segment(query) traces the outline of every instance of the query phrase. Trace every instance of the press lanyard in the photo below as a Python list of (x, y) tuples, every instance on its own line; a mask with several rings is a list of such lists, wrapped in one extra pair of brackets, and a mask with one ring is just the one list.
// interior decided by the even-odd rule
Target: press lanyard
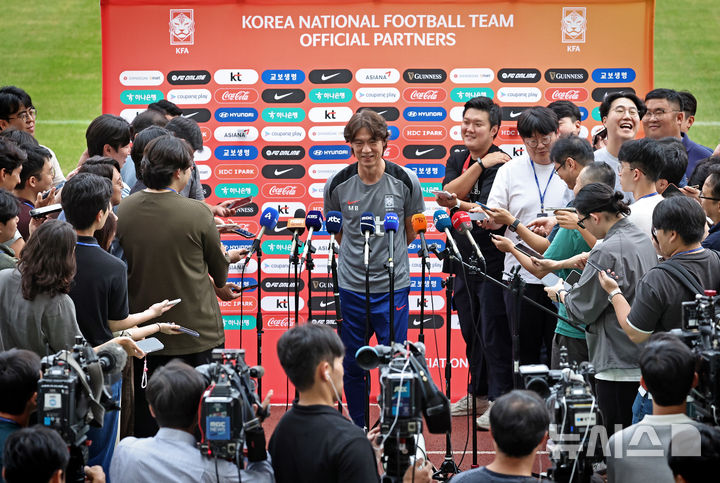
[(88, 243), (77, 241), (77, 245), (86, 246), (88, 246), (93, 247), (91, 246), (99, 247), (99, 244), (97, 243)]
[(166, 191), (171, 191), (177, 194), (177, 191), (174, 189), (168, 187), (163, 189)]
[(637, 201), (641, 200), (642, 199), (654, 196), (659, 194), (657, 192), (653, 192), (655, 193), (652, 193), (639, 197)]
[(548, 188), (554, 174), (554, 170), (552, 170), (547, 182), (545, 189), (541, 193), (540, 185), (536, 171), (534, 166), (534, 162), (530, 159), (531, 166), (533, 170), (534, 176), (540, 199), (541, 204), (540, 205), (541, 209), (541, 213), (544, 213), (544, 199)]
[(672, 258), (685, 254), (697, 252), (703, 250), (703, 247), (697, 247), (697, 248), (680, 252), (679, 252), (672, 256), (674, 257)]

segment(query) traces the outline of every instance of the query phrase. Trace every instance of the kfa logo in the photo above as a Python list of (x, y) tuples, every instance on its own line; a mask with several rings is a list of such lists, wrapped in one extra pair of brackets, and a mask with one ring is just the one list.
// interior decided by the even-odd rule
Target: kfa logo
[(170, 21), (169, 25), (170, 35), (170, 45), (194, 45), (195, 24), (194, 19), (194, 9), (170, 9)]
[(584, 7), (563, 7), (561, 26), (562, 38), (562, 43), (585, 43), (587, 25), (586, 8)]

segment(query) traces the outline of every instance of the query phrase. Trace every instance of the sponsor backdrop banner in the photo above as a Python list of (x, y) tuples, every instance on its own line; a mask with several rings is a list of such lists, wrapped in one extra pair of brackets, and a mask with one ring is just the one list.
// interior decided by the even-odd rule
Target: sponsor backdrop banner
[[(498, 2), (325, 2), (154, 1), (102, 0), (103, 56), (103, 110), (131, 119), (150, 103), (165, 98), (177, 104), (201, 126), (206, 148), (195, 156), (208, 203), (252, 195), (254, 201), (230, 220), (255, 233), (259, 230), (258, 215), (267, 205), (278, 209), (281, 218), (277, 230), (265, 234), (262, 244), (262, 301), (252, 289), (234, 303), (221, 302), (228, 348), (246, 348), (248, 364), (256, 364), (256, 313), (260, 305), (263, 315), (264, 389), (274, 388), (277, 400), (285, 400), (285, 379), (275, 353), (275, 342), (294, 320), (293, 284), (289, 278), (290, 233), (283, 227), (298, 209), (322, 209), (322, 191), (328, 177), (355, 160), (343, 138), (343, 126), (357, 109), (374, 109), (387, 119), (391, 133), (385, 158), (414, 170), (420, 179), (430, 219), (437, 206), (431, 192), (441, 187), (447, 156), (462, 145), (460, 130), (463, 103), (474, 96), (489, 96), (502, 106), (503, 122), (496, 143), (514, 157), (525, 151), (515, 128), (517, 116), (529, 106), (570, 99), (581, 107), (584, 137), (600, 127), (598, 106), (606, 92), (629, 89), (642, 95), (653, 86), (653, 0), (561, 2), (540, 1)], [(427, 359), (436, 384), (444, 378), (446, 305), (440, 261), (431, 259), (425, 297), (422, 301), (418, 242), (409, 247), (412, 283), (409, 338), (417, 341), (421, 322), (426, 330)], [(328, 234), (323, 230), (312, 238), (317, 250), (309, 300), (307, 272), (303, 271), (300, 283), (299, 321), (334, 325), (332, 286), (327, 270)], [(453, 315), (451, 363), (454, 399), (465, 393), (467, 377), (465, 345)], [(257, 284), (258, 265), (254, 258), (244, 272), (244, 285)], [(222, 236), (228, 248), (246, 246), (251, 242), (234, 236)], [(444, 238), (429, 223), (428, 238), (444, 246)], [(232, 266), (229, 280), (241, 283), (240, 267)], [(359, 227), (344, 226), (344, 236), (360, 236)], [(425, 304), (425, 319), (419, 320), (420, 304)]]

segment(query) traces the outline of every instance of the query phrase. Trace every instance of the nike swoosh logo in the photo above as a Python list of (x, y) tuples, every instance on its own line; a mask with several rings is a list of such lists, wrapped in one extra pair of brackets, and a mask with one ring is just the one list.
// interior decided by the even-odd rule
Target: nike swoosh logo
[(278, 233), (282, 231), (286, 230), (286, 227), (280, 227), (276, 225), (275, 229), (274, 227), (274, 232)]
[(434, 148), (432, 148), (425, 150), (421, 151), (417, 149), (416, 150), (415, 155), (417, 156), (421, 156), (430, 152), (434, 150)]
[(382, 110), (384, 111), (378, 111), (377, 113), (380, 115), (382, 115), (388, 112), (387, 110)]
[(184, 114), (181, 116), (185, 118), (190, 118), (198, 114), (199, 111), (197, 111), (186, 115)]
[(513, 118), (517, 117), (522, 114), (522, 111), (517, 113), (511, 111), (509, 115), (512, 119)]
[(431, 318), (427, 318), (422, 321), (422, 322), (417, 319), (413, 319), (413, 325), (418, 326), (422, 325), (421, 324), (421, 322), (424, 326), (424, 324), (431, 321), (433, 319)]
[(351, 205), (359, 202), (361, 200), (356, 200), (354, 201), (350, 201), (349, 200), (348, 205)]
[(396, 307), (396, 311), (400, 311), (406, 307), (407, 305), (406, 303), (405, 305), (398, 307)]
[(293, 94), (293, 92), (291, 92), (284, 94), (280, 95), (276, 93), (274, 96), (275, 101), (276, 100), (280, 100)]
[(326, 81), (330, 79), (339, 75), (340, 73), (338, 72), (336, 73), (325, 76), (327, 75), (323, 74), (321, 75), (321, 79), (322, 81)]
[(280, 170), (275, 169), (274, 174), (275, 176), (279, 176), (292, 170), (294, 168), (288, 168), (290, 169)]
[(321, 301), (319, 305), (320, 305), (321, 308), (324, 308), (334, 304), (334, 301), (326, 302)]

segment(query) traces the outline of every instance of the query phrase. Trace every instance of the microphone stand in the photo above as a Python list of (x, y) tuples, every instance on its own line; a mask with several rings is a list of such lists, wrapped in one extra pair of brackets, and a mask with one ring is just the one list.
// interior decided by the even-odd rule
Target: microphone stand
[[(308, 316), (307, 323), (311, 323), (312, 317), (311, 294), (311, 284), (312, 272), (315, 266), (312, 255), (316, 251), (311, 243), (308, 247), (306, 262), (307, 278), (307, 302)], [(296, 297), (296, 303), (299, 301)], [(296, 308), (297, 311), (297, 305)]]
[(299, 259), (300, 243), (299, 236), (295, 230), (293, 237), (295, 248), (294, 252), (290, 254), (290, 263), (294, 265), (294, 325), (299, 325)]
[[(394, 329), (394, 315), (395, 311), (394, 300), (394, 262), (391, 258), (386, 265), (389, 277), (389, 329), (390, 333), (389, 335), (390, 347), (395, 343), (394, 336), (395, 338)], [(424, 299), (420, 299), (423, 301), (422, 305), (424, 305)]]
[[(336, 252), (334, 243), (330, 243), (330, 261), (331, 273), (333, 288), (333, 294), (335, 305), (336, 321), (336, 329), (339, 337), (341, 334), (341, 328), (343, 321), (341, 312), (339, 292), (337, 269), (337, 261), (335, 257)], [(338, 401), (338, 410), (342, 415), (342, 401)]]
[[(262, 271), (261, 267), (262, 251), (259, 246), (256, 252), (258, 265), (257, 303), (256, 323), (257, 341), (257, 362), (258, 366), (262, 366), (262, 334), (264, 333), (263, 326), (263, 322), (261, 306), (262, 294)], [(257, 378), (257, 384), (258, 394), (262, 395), (262, 378)], [(241, 316), (241, 324), (244, 323)], [(242, 329), (241, 332), (241, 338), (242, 336)]]
[(425, 304), (425, 293), (426, 289), (425, 285), (426, 273), (426, 265), (429, 265), (428, 258), (429, 254), (427, 248), (423, 248), (422, 243), (418, 254), (421, 258), (421, 300), (422, 302), (420, 306), (420, 331), (418, 339), (419, 342), (424, 343), (425, 341), (424, 326)]
[[(365, 336), (365, 345), (369, 345), (370, 333), (370, 266), (369, 261), (365, 264), (365, 317), (366, 321)], [(370, 387), (371, 383), (370, 378), (370, 370), (365, 370), (365, 394), (364, 392), (365, 399), (365, 428), (368, 432), (370, 428), (369, 403)]]

